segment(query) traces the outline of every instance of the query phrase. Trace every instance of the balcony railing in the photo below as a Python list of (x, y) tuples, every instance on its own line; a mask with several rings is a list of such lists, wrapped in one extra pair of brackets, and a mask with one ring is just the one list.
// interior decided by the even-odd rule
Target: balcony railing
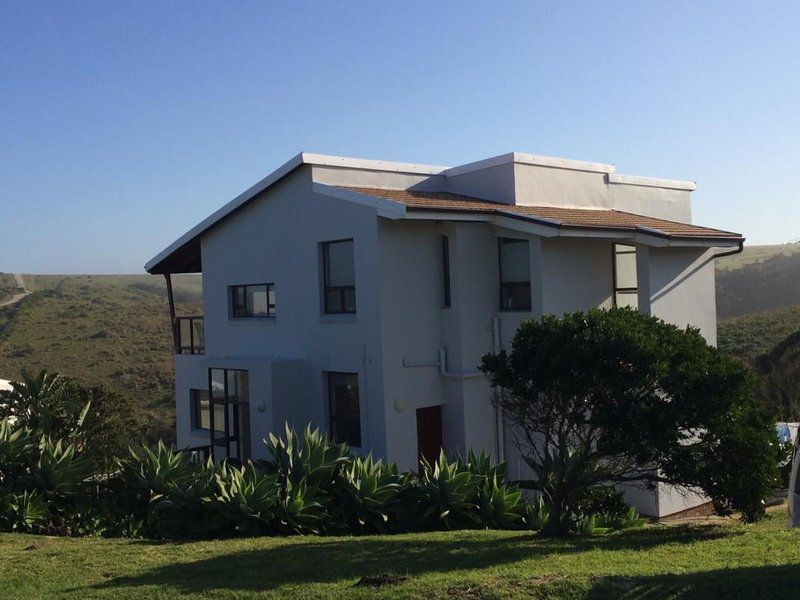
[(177, 354), (189, 354), (200, 355), (205, 353), (204, 319), (203, 316), (189, 316), (185, 317), (176, 317), (176, 324)]

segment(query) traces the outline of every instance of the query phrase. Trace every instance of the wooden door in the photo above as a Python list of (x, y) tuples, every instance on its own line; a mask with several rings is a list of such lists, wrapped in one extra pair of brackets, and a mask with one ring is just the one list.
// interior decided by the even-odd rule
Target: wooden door
[(429, 463), (433, 463), (438, 459), (442, 446), (442, 424), (441, 405), (434, 406), (417, 409), (416, 413), (417, 429), (418, 459), (421, 471), (422, 458), (425, 458)]

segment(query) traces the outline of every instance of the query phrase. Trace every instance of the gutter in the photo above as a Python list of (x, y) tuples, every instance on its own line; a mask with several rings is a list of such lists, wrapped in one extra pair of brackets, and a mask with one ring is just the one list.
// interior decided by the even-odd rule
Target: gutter
[(720, 253), (714, 254), (714, 258), (720, 258), (735, 255), (740, 253), (743, 251), (744, 239), (743, 239), (738, 242), (738, 248), (728, 251)]

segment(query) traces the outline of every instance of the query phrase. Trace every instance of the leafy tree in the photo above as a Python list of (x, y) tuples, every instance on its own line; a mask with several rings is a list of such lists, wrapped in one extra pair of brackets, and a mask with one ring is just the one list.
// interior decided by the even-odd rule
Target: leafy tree
[(10, 417), (18, 427), (30, 430), (34, 435), (75, 444), (77, 451), (95, 467), (108, 468), (115, 457), (125, 455), (130, 444), (139, 441), (139, 427), (133, 416), (131, 404), (128, 399), (104, 386), (85, 387), (58, 374), (52, 374), (43, 369), (36, 376), (23, 369), (20, 381), (11, 383), (12, 390), (0, 392), (0, 418)]
[(577, 524), (579, 499), (594, 485), (635, 481), (653, 487), (657, 482), (703, 489), (720, 513), (739, 510), (746, 521), (758, 519), (763, 513), (763, 500), (773, 480), (777, 456), (772, 417), (754, 398), (755, 379), (748, 367), (709, 346), (696, 328), (682, 329), (629, 309), (594, 310), (522, 323), (513, 340), (511, 351), (483, 357), (482, 370), (489, 375), (492, 385), (503, 389), (496, 402), (514, 426), (514, 435), (534, 478), (521, 484), (541, 492), (550, 506), (545, 534), (562, 535)]

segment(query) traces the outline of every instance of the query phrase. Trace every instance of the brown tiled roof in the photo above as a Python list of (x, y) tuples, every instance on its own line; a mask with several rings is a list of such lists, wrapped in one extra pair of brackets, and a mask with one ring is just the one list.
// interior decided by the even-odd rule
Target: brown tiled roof
[(404, 203), (410, 211), (426, 211), (501, 214), (530, 221), (536, 221), (549, 226), (570, 229), (615, 230), (634, 231), (638, 228), (644, 228), (649, 233), (678, 238), (711, 238), (742, 239), (741, 234), (610, 209), (593, 209), (535, 206), (510, 205), (444, 192), (438, 192), (407, 190), (391, 190), (357, 187), (342, 187), (349, 191)]

